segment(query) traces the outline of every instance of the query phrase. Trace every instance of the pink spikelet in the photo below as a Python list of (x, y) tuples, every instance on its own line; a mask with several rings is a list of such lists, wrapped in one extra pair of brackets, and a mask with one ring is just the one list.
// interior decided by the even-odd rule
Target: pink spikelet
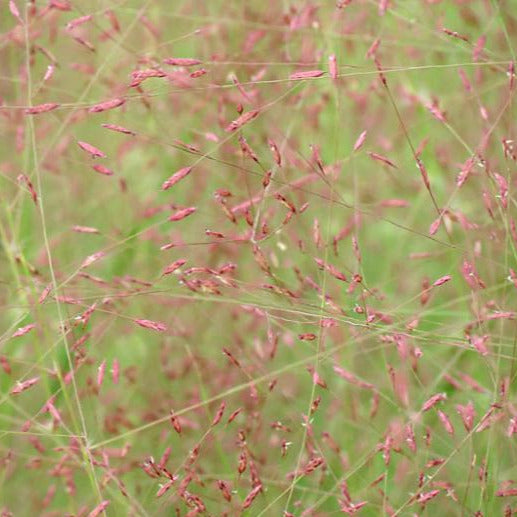
[(29, 379), (25, 381), (18, 381), (14, 388), (11, 389), (10, 393), (13, 395), (19, 394), (29, 389), (40, 381), (40, 377), (37, 376)]
[(328, 62), (329, 74), (332, 79), (335, 80), (338, 78), (338, 71), (337, 62), (335, 54), (331, 54), (328, 59)]
[(303, 71), (295, 72), (288, 77), (292, 80), (301, 80), (313, 78), (317, 78), (323, 76), (325, 72), (322, 70), (312, 70), (308, 71)]
[(253, 101), (252, 100), (238, 79), (234, 74), (231, 78), (233, 82), (243, 97), (248, 103), (252, 103)]
[(136, 70), (131, 73), (131, 78), (132, 80), (130, 84), (130, 88), (136, 88), (140, 86), (142, 82), (150, 78), (162, 78), (167, 76), (164, 70), (158, 69), (145, 69), (143, 70)]
[(391, 161), (386, 157), (377, 153), (372, 152), (368, 152), (369, 156), (373, 159), (380, 162), (393, 168), (397, 168), (397, 166)]
[(92, 52), (96, 52), (95, 46), (89, 41), (85, 39), (80, 36), (71, 34), (72, 38), (80, 44)]
[(108, 500), (104, 500), (91, 511), (88, 515), (88, 517), (97, 517), (101, 514), (103, 513), (110, 503), (110, 501)]
[(423, 492), (418, 494), (416, 498), (416, 502), (422, 505), (426, 504), (437, 496), (440, 492), (441, 491), (437, 489), (427, 492)]
[(43, 78), (43, 82), (46, 82), (51, 79), (54, 73), (55, 69), (55, 65), (52, 64), (47, 66), (47, 69), (45, 73)]
[(228, 424), (232, 423), (236, 418), (243, 410), (243, 408), (241, 407), (232, 412), (232, 414), (228, 417), (227, 424)]
[(432, 222), (429, 228), (429, 235), (431, 235), (431, 236), (436, 234), (439, 228), (442, 221), (442, 215), (440, 215)]
[(375, 55), (374, 60), (377, 69), (379, 78), (383, 86), (387, 88), (387, 79), (382, 66), (380, 62), (376, 56)]
[(273, 155), (274, 160), (279, 168), (282, 164), (282, 158), (279, 150), (278, 147), (274, 141), (270, 139), (268, 139), (268, 144), (271, 151)]
[(487, 315), (485, 318), (487, 321), (501, 319), (508, 319), (513, 320), (515, 317), (516, 313), (509, 311), (499, 311), (501, 312), (497, 312)]
[(55, 422), (59, 423), (62, 422), (62, 418), (60, 413), (58, 409), (54, 406), (55, 397), (51, 397), (45, 404), (42, 409), (44, 412), (48, 412), (51, 415)]
[(167, 58), (163, 60), (163, 63), (174, 66), (182, 66), (187, 67), (194, 66), (202, 64), (202, 61), (198, 60), (199, 59), (185, 58)]
[(511, 268), (509, 268), (509, 278), (512, 282), (513, 284), (517, 289), (517, 273)]
[(244, 510), (250, 507), (253, 502), (257, 496), (262, 490), (262, 484), (258, 484), (246, 497), (243, 503), (242, 508)]
[(515, 417), (511, 417), (513, 418), (510, 418), (508, 427), (506, 432), (506, 436), (508, 437), (512, 437), (513, 435), (517, 433), (517, 418)]
[(432, 285), (433, 287), (437, 287), (442, 285), (450, 281), (451, 280), (451, 276), (450, 275), (446, 275), (442, 277), (441, 277), (435, 281)]
[(168, 275), (174, 272), (187, 263), (187, 259), (179, 259), (173, 262), (165, 268), (162, 274), (162, 276)]
[(170, 458), (172, 452), (172, 448), (170, 446), (165, 449), (165, 450), (160, 459), (157, 466), (159, 470), (163, 470), (166, 466)]
[(452, 37), (459, 39), (468, 43), (469, 41), (467, 37), (458, 33), (459, 32), (453, 31), (451, 30), (446, 28), (442, 28), (442, 32)]
[(227, 482), (226, 482), (222, 480), (217, 480), (217, 485), (222, 494), (224, 498), (227, 502), (231, 502), (232, 498), (232, 493), (230, 487)]
[(106, 129), (117, 132), (132, 136), (136, 136), (135, 132), (126, 128), (122, 126), (111, 124), (102, 124), (101, 126)]
[(465, 259), (462, 264), (461, 271), (463, 277), (468, 284), (472, 289), (485, 288), (485, 284), (478, 275), (474, 266), (474, 265)]
[(499, 196), (502, 205), (505, 210), (508, 206), (508, 183), (506, 179), (501, 175), (497, 173), (494, 173), (494, 177), (498, 185), (499, 189)]
[(483, 34), (483, 35), (479, 37), (474, 46), (472, 57), (473, 61), (476, 62), (480, 60), (482, 56), (485, 47), (486, 41), (486, 35)]
[(367, 133), (367, 132), (365, 129), (359, 136), (355, 142), (353, 149), (353, 151), (356, 151), (360, 149), (363, 145), (366, 139)]
[(497, 491), (496, 491), (495, 495), (498, 497), (513, 497), (517, 496), (517, 488), (509, 488), (507, 489), (501, 489)]
[(82, 226), (78, 225), (74, 225), (71, 230), (78, 233), (93, 234), (98, 234), (100, 233), (98, 229), (97, 228)]
[(184, 209), (181, 209), (177, 211), (168, 217), (168, 221), (174, 222), (182, 220), (191, 215), (196, 211), (196, 207), (188, 207)]
[(27, 326), (21, 327), (16, 330), (12, 336), (13, 338), (20, 337), (26, 334), (35, 328), (37, 326), (34, 324), (28, 324)]
[(447, 399), (447, 395), (444, 393), (440, 393), (434, 395), (427, 400), (423, 405), (421, 411), (424, 412), (428, 411), (432, 408), (438, 403)]
[(341, 281), (345, 282), (347, 281), (347, 277), (334, 266), (330, 264), (325, 263), (322, 259), (315, 257), (314, 259), (316, 263), (319, 267), (320, 269), (324, 269), (330, 273), (333, 277)]
[(448, 433), (453, 436), (454, 432), (454, 428), (448, 416), (443, 411), (439, 410), (437, 411), (439, 419), (447, 433)]
[(510, 232), (512, 236), (512, 238), (515, 244), (517, 245), (517, 226), (514, 219), (512, 218), (510, 218)]
[(100, 388), (102, 385), (104, 377), (106, 366), (106, 360), (103, 360), (99, 366), (98, 368), (97, 375), (97, 386)]
[(194, 79), (202, 76), (206, 74), (207, 72), (207, 70), (203, 68), (200, 68), (190, 73), (190, 77)]
[(482, 336), (472, 335), (469, 339), (471, 345), (483, 356), (487, 356), (489, 353), (489, 351), (486, 344), (490, 336), (486, 335)]
[(135, 323), (136, 323), (142, 327), (160, 332), (164, 332), (167, 330), (167, 326), (163, 323), (145, 319), (134, 319)]
[(446, 120), (445, 113), (440, 110), (438, 104), (436, 100), (433, 100), (425, 105), (427, 108), (434, 117), (441, 122), (446, 122)]
[(44, 302), (50, 293), (52, 289), (52, 285), (50, 284), (45, 287), (40, 296), (38, 299), (38, 303), (41, 304)]
[(64, 12), (71, 11), (72, 7), (69, 1), (70, 0), (50, 0), (49, 5), (50, 7)]
[(81, 320), (83, 324), (83, 328), (87, 325), (89, 321), (97, 306), (96, 303), (95, 303), (88, 307), (80, 317)]
[(175, 478), (168, 481), (162, 485), (160, 487), (156, 494), (156, 497), (159, 498), (163, 496), (172, 486), (176, 480), (176, 478)]
[(9, 9), (12, 15), (18, 20), (20, 24), (23, 24), (23, 21), (21, 17), (20, 13), (16, 4), (14, 1), (15, 0), (9, 0)]
[(472, 90), (472, 86), (465, 72), (461, 67), (458, 71), (458, 73), (461, 79), (463, 86), (467, 93), (470, 93)]
[(387, 207), (409, 207), (410, 205), (411, 204), (407, 201), (402, 199), (387, 199), (380, 202), (380, 206)]
[(325, 380), (321, 378), (321, 377), (317, 371), (311, 367), (307, 367), (308, 372), (311, 374), (312, 380), (314, 384), (319, 386), (324, 389), (327, 389), (327, 384)]
[(465, 182), (470, 174), (475, 163), (475, 158), (471, 157), (466, 160), (466, 161), (462, 166), (459, 174), (456, 181), (457, 187), (460, 188)]
[(459, 405), (461, 404), (456, 405), (456, 409), (462, 420), (466, 431), (469, 432), (473, 429), (474, 414), (475, 415), (473, 403), (469, 402), (466, 406)]
[(175, 173), (162, 184), (162, 190), (167, 190), (177, 183), (190, 174), (192, 167), (184, 167)]
[(358, 378), (353, 374), (337, 365), (334, 365), (333, 369), (338, 375), (350, 383), (366, 389), (374, 389), (374, 385), (370, 383), (363, 381)]
[(92, 20), (93, 16), (91, 15), (85, 15), (74, 19), (67, 23), (66, 28), (69, 31), (82, 25)]
[(242, 114), (242, 115), (233, 121), (226, 127), (225, 132), (233, 132), (239, 129), (246, 124), (258, 116), (260, 110), (254, 110)]
[(417, 449), (415, 436), (413, 428), (411, 424), (407, 424), (404, 429), (405, 440), (407, 444), (409, 449), (414, 453), (415, 453)]
[(95, 253), (85, 258), (80, 267), (85, 268), (89, 266), (103, 258), (106, 254), (102, 251)]
[(419, 170), (421, 174), (422, 179), (427, 190), (430, 191), (431, 187), (429, 178), (427, 170), (425, 166), (420, 158), (417, 158), (416, 161), (417, 167)]
[(111, 25), (111, 26), (115, 32), (120, 32), (121, 30), (120, 24), (118, 19), (115, 14), (112, 10), (107, 10), (106, 12), (105, 10), (105, 15), (108, 19)]
[(247, 142), (247, 140), (241, 135), (240, 134), (238, 139), (244, 156), (246, 156), (258, 163), (259, 161), (258, 157)]
[(121, 106), (125, 103), (125, 99), (121, 98), (117, 98), (115, 99), (109, 100), (92, 106), (87, 110), (91, 113), (98, 113), (117, 108)]
[(212, 427), (217, 425), (221, 420), (224, 413), (226, 406), (226, 402), (222, 401), (217, 411), (211, 424)]
[(511, 61), (508, 66), (508, 75), (510, 79), (509, 82), (509, 88), (511, 92), (514, 88), (515, 82), (515, 62)]
[[(348, 515), (352, 515), (356, 514), (359, 510), (368, 504), (368, 501), (361, 501), (354, 503), (353, 503), (349, 501), (341, 501), (340, 503), (340, 507), (342, 512)], [(285, 516), (286, 517), (287, 517), (287, 512)]]
[(107, 176), (111, 176), (114, 175), (114, 171), (100, 164), (94, 164), (91, 168), (100, 174)]
[(113, 360), (111, 372), (112, 376), (112, 380), (114, 384), (119, 384), (120, 368), (119, 362), (117, 358)]
[(83, 141), (78, 141), (77, 143), (81, 149), (88, 153), (94, 158), (105, 158), (107, 155), (99, 149), (88, 143)]
[(170, 413), (170, 418), (169, 416), (172, 425), (175, 431), (179, 434), (181, 434), (182, 428), (179, 420), (175, 414), (173, 410), (171, 410)]
[(366, 54), (366, 58), (371, 58), (376, 56), (376, 53), (380, 45), (381, 41), (379, 38), (378, 38), (373, 41)]
[(29, 177), (24, 174), (19, 174), (21, 175), (18, 175), (17, 179), (19, 183), (25, 183), (25, 184), (31, 195), (31, 197), (34, 203), (37, 204), (38, 198), (37, 192), (36, 191)]
[(389, 0), (379, 0), (378, 9), (379, 16), (383, 16), (386, 12), (388, 8), (388, 6)]
[(60, 104), (56, 103), (45, 103), (39, 105), (33, 106), (29, 108), (25, 109), (25, 113), (29, 115), (38, 115), (40, 114), (49, 112), (54, 110), (60, 107)]

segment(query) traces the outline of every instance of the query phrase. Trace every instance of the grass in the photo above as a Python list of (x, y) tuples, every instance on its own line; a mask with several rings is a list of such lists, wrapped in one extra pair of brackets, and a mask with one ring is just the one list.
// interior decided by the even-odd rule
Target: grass
[[(0, 264), (0, 507), (5, 515), (252, 515), (317, 516), (336, 515), (511, 515), (516, 510), (515, 303), (516, 278), (514, 76), (516, 19), (510, 1), (342, 2), (209, 2), (101, 0), (88, 4), (70, 0), (24, 2), (4, 2), (0, 18)], [(163, 182), (185, 167), (192, 169), (166, 190)], [(188, 58), (198, 62), (163, 63), (169, 59)], [(328, 63), (336, 56), (336, 78)]]

